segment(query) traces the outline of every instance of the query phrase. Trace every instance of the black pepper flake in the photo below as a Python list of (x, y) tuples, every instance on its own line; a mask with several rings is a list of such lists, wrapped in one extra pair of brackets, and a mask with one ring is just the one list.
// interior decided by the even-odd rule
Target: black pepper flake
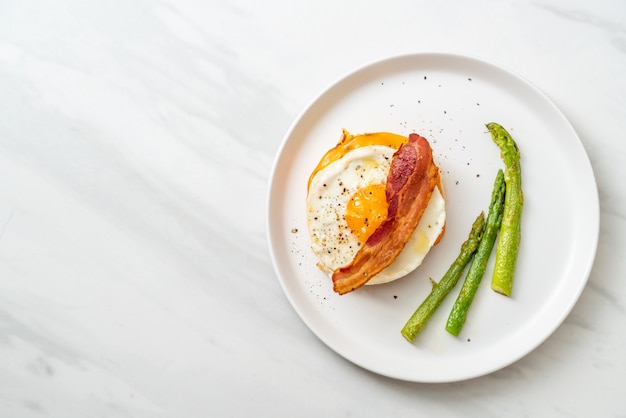
[(393, 295), (393, 298), (396, 299), (399, 297), (397, 295)]
[(476, 175), (477, 178), (481, 176), (480, 175), (478, 172)]
[(424, 77), (424, 80), (428, 79), (427, 78), (426, 74)]
[(469, 338), (467, 338), (467, 342), (471, 342), (471, 339)]
[(467, 81), (472, 81), (472, 78), (470, 77), (466, 78), (469, 80)]
[(294, 234), (298, 232), (298, 229), (296, 228), (292, 228), (291, 231), (291, 233), (295, 233)]

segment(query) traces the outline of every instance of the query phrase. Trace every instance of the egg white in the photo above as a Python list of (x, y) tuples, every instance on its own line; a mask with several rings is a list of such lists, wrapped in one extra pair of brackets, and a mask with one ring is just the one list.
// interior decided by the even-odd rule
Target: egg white
[[(359, 190), (373, 184), (386, 184), (388, 174), (395, 149), (387, 146), (373, 145), (352, 150), (317, 173), (311, 181), (307, 198), (307, 220), (313, 251), (319, 259), (318, 267), (329, 276), (338, 268), (350, 264), (359, 248), (359, 242), (352, 233), (345, 219), (346, 208), (350, 198)], [(393, 263), (368, 281), (368, 285), (386, 283), (403, 277), (417, 268), (421, 263), (443, 230), (445, 223), (445, 202), (439, 188), (435, 188), (431, 198), (417, 227), (402, 251)]]

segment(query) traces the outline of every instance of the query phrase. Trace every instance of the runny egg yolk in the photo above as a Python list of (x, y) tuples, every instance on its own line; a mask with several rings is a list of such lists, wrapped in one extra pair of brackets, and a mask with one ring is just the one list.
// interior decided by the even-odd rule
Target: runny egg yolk
[(372, 184), (356, 191), (351, 197), (347, 204), (345, 216), (345, 219), (349, 228), (361, 244), (365, 243), (369, 237), (387, 217), (388, 204), (386, 198), (385, 184)]

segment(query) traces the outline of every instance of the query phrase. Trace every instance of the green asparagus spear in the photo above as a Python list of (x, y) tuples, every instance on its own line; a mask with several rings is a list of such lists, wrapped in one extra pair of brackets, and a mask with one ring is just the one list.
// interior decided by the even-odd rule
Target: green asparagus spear
[(446, 326), (446, 330), (453, 335), (458, 336), (465, 322), (467, 314), (483, 276), (496, 239), (497, 234), (501, 224), (505, 194), (504, 172), (500, 169), (497, 173), (491, 198), (491, 201), (483, 235), (475, 255), (472, 260), (466, 277), (462, 287), (448, 318)]
[(484, 213), (482, 212), (474, 222), (470, 233), (467, 240), (462, 244), (460, 253), (443, 277), (413, 314), (401, 330), (402, 335), (411, 343), (423, 328), (445, 297), (456, 284), (463, 271), (475, 252), (481, 239), (485, 220)]
[(493, 290), (507, 296), (511, 294), (520, 240), (521, 228), (521, 218), (523, 202), (523, 194), (521, 184), (521, 177), (520, 154), (516, 143), (507, 131), (497, 123), (492, 122), (487, 125), (493, 140), (500, 148), (505, 167), (504, 175), (506, 186), (506, 193), (499, 239), (496, 248), (496, 255), (494, 271), (491, 286)]

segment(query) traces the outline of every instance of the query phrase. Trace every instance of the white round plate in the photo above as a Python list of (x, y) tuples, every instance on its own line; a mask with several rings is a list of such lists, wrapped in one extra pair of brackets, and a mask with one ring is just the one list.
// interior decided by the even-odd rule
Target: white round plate
[[(368, 65), (347, 75), (316, 98), (293, 124), (282, 143), (273, 168), (268, 197), (268, 233), (272, 260), (283, 290), (301, 319), (330, 349), (363, 368), (388, 377), (414, 382), (450, 382), (481, 376), (509, 365), (536, 348), (560, 325), (575, 304), (586, 283), (595, 257), (599, 231), (599, 202), (592, 168), (581, 142), (565, 117), (546, 96), (520, 77), (496, 65), (470, 57), (438, 53), (425, 53), (395, 57)], [(355, 133), (386, 131), (406, 135), (414, 131), (428, 138), (445, 182), (447, 206), (447, 231), (441, 243), (432, 249), (422, 265), (408, 276), (389, 284), (364, 287), (341, 297), (333, 292), (331, 280), (317, 269), (315, 256), (311, 252), (305, 214), (306, 183), (309, 175), (323, 154), (339, 140), (342, 128)], [(438, 281), (455, 259), (476, 215), (488, 209), (495, 174), (504, 163), (484, 124), (494, 121), (502, 124), (512, 135), (520, 148), (524, 195), (521, 244), (512, 296), (508, 298), (491, 291), (490, 284), (493, 255), (461, 333), (457, 338), (445, 332), (445, 323), (464, 277), (447, 297), (413, 344), (406, 341), (399, 331), (432, 288), (428, 277)]]

